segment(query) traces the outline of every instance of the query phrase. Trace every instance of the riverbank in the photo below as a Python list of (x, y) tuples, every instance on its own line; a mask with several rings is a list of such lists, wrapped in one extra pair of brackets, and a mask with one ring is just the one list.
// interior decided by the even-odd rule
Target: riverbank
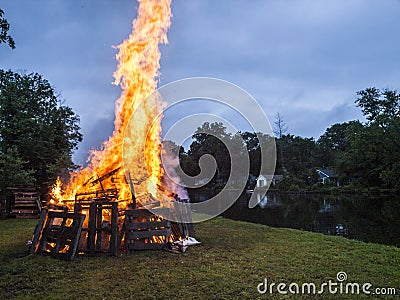
[[(104, 299), (170, 299), (174, 298), (197, 299), (279, 299), (283, 296), (278, 294), (275, 289), (272, 295), (260, 295), (257, 291), (257, 285), (267, 277), (269, 283), (314, 283), (318, 286), (329, 280), (337, 281), (336, 276), (339, 271), (346, 272), (348, 277), (347, 282), (372, 283), (372, 288), (381, 287), (396, 287), (399, 295), (400, 279), (400, 249), (395, 247), (364, 243), (339, 237), (330, 236), (289, 229), (273, 228), (262, 225), (219, 218), (195, 225), (196, 238), (201, 241), (202, 245), (190, 247), (185, 254), (174, 254), (162, 251), (147, 251), (116, 257), (79, 257), (70, 263), (46, 257), (29, 256), (21, 258), (15, 258), (26, 250), (26, 241), (30, 239), (37, 220), (8, 219), (0, 221), (0, 298), (21, 299), (69, 299), (73, 298)], [(331, 296), (326, 289), (324, 299), (346, 299), (347, 295)], [(391, 295), (384, 298), (391, 299)]]
[(393, 195), (400, 196), (400, 191), (395, 189), (384, 189), (377, 187), (362, 188), (346, 185), (343, 186), (332, 186), (328, 187), (322, 186), (306, 188), (277, 189), (272, 187), (267, 190), (270, 192), (291, 193), (296, 194), (316, 194), (320, 193), (335, 195), (345, 194), (355, 195), (353, 194), (376, 195)]

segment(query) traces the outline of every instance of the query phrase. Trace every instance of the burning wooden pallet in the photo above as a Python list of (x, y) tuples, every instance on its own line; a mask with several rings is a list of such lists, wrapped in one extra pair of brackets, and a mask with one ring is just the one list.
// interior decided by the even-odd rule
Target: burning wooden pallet
[[(89, 203), (85, 202), (77, 203), (74, 212), (69, 212), (66, 207), (58, 211), (43, 209), (40, 220), (35, 230), (30, 252), (42, 255), (49, 255), (56, 258), (65, 259), (73, 259), (77, 253), (93, 255), (105, 254), (117, 256), (119, 249), (131, 253), (138, 250), (159, 250), (164, 248), (169, 242), (187, 237), (189, 232), (187, 225), (169, 221), (168, 217), (171, 212), (169, 208), (160, 208), (149, 210), (142, 208), (118, 211), (118, 203), (93, 200)], [(107, 209), (107, 219), (104, 214)]]
[(144, 209), (131, 209), (125, 211), (125, 217), (124, 226), (121, 231), (120, 242), (124, 236), (124, 244), (127, 252), (131, 252), (135, 250), (158, 250), (163, 248), (170, 239), (172, 233), (171, 228), (171, 222), (161, 216), (168, 216), (170, 212), (168, 208), (158, 208), (151, 211)]
[[(77, 213), (85, 212), (88, 217), (88, 222), (83, 225), (79, 250), (92, 255), (99, 254), (104, 254), (117, 255), (118, 249), (117, 240), (118, 242), (118, 203), (109, 201), (104, 199), (98, 199), (94, 200), (82, 200), (76, 203), (73, 210)], [(107, 219), (103, 218), (106, 213), (108, 215)]]
[(85, 219), (85, 214), (69, 213), (66, 211), (48, 211), (47, 209), (43, 209), (41, 215), (38, 225), (36, 227), (30, 250), (31, 253), (35, 253), (41, 255), (48, 255), (60, 259), (71, 260), (75, 258), (83, 223)]
[[(31, 252), (62, 258), (72, 259), (78, 253), (93, 255), (102, 255), (106, 254), (116, 256), (120, 250), (130, 253), (137, 250), (155, 250), (162, 249), (171, 242), (180, 240), (189, 236), (191, 227), (186, 224), (189, 219), (185, 214), (190, 214), (189, 210), (184, 209), (176, 203), (180, 199), (176, 197), (176, 201), (171, 200), (171, 208), (161, 207), (161, 202), (152, 197), (150, 193), (135, 196), (134, 192), (133, 181), (128, 173), (128, 180), (131, 188), (132, 199), (128, 200), (119, 199), (118, 189), (104, 189), (103, 181), (113, 177), (117, 169), (103, 176), (88, 180), (87, 185), (100, 186), (99, 190), (76, 194), (75, 199), (63, 202), (68, 203), (69, 209), (74, 208), (73, 213), (68, 211), (67, 207), (57, 207), (62, 211), (52, 211), (47, 209), (43, 212), (35, 233)], [(181, 220), (184, 224), (169, 221), (171, 214)], [(124, 210), (118, 207), (120, 201), (124, 203)], [(56, 220), (60, 221), (56, 225)]]

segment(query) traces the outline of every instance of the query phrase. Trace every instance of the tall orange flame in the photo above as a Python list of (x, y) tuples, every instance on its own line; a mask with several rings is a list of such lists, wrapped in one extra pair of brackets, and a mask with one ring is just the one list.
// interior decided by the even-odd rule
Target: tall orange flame
[[(105, 180), (101, 183), (103, 189), (117, 188), (119, 192), (119, 199), (131, 199), (131, 192), (129, 181), (120, 179), (126, 177), (127, 169), (122, 160), (129, 162), (129, 170), (136, 184), (135, 189), (138, 193), (150, 193), (155, 197), (159, 196), (156, 188), (160, 183), (162, 172), (160, 157), (160, 140), (161, 128), (160, 121), (153, 122), (162, 109), (163, 103), (156, 97), (146, 98), (154, 92), (157, 86), (157, 79), (159, 75), (160, 61), (161, 54), (158, 45), (167, 43), (167, 32), (170, 26), (171, 18), (170, 0), (138, 0), (139, 4), (137, 17), (133, 23), (133, 30), (129, 37), (117, 47), (119, 52), (116, 57), (119, 63), (114, 75), (115, 83), (121, 85), (122, 93), (116, 103), (115, 122), (115, 128), (113, 134), (103, 145), (101, 150), (92, 151), (88, 161), (88, 166), (73, 174), (62, 195), (58, 190), (53, 189), (52, 197), (59, 202), (74, 198), (77, 193), (91, 192), (99, 188), (92, 182), (106, 174), (117, 170), (113, 176), (116, 180)], [(135, 120), (129, 121), (133, 116)], [(60, 188), (58, 183), (55, 188)]]

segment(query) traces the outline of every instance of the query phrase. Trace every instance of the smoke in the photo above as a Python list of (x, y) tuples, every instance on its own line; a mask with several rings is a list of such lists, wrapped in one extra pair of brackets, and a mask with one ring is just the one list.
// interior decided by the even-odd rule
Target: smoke
[(168, 147), (171, 142), (163, 142), (163, 150), (161, 155), (164, 172), (162, 179), (162, 183), (168, 190), (172, 191), (177, 194), (179, 198), (184, 199), (189, 199), (189, 196), (184, 186), (180, 184), (181, 180), (179, 176), (176, 171), (176, 169), (179, 165), (179, 157), (174, 153), (170, 147)]

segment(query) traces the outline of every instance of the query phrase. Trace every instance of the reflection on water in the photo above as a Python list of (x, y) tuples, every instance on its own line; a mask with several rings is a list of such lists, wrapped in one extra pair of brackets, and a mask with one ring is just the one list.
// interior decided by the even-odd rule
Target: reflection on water
[(264, 197), (258, 194), (259, 205), (252, 209), (248, 209), (249, 194), (243, 194), (233, 206), (223, 213), (223, 217), (258, 223), (276, 227), (286, 227), (332, 235), (341, 235), (353, 239), (377, 243), (400, 246), (400, 199), (392, 196), (341, 195), (337, 196), (321, 194), (303, 194), (269, 193)]

